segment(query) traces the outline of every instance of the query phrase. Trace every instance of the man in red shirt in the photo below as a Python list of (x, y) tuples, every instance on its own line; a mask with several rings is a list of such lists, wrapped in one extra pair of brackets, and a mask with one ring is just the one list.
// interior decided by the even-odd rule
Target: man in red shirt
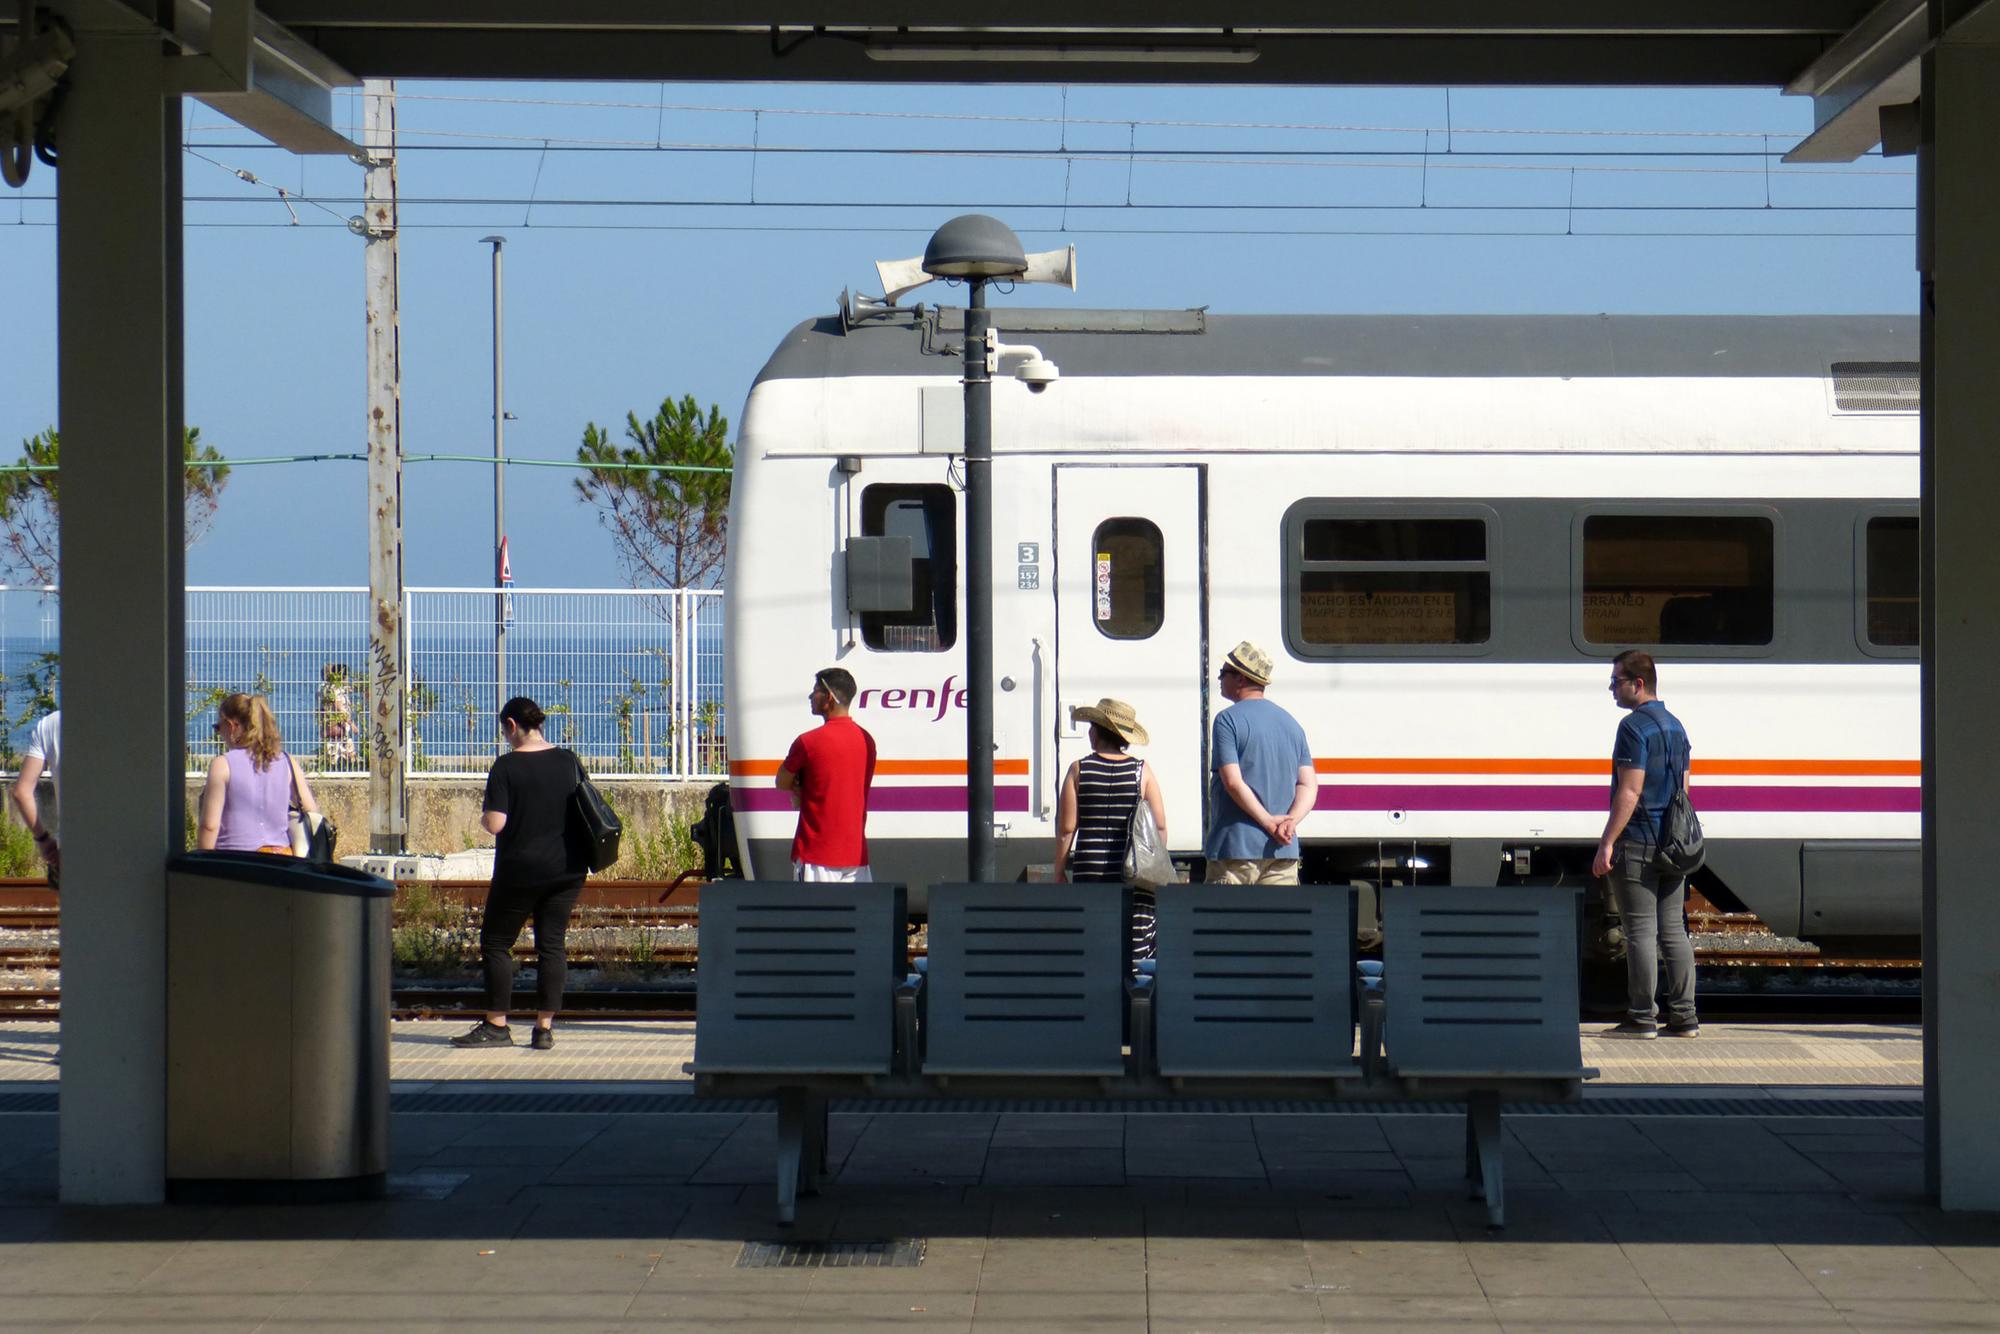
[(857, 692), (853, 676), (842, 668), (828, 668), (816, 673), (809, 701), (812, 712), (823, 719), (821, 726), (797, 737), (776, 776), (776, 787), (793, 793), (800, 814), (791, 851), (794, 880), (820, 882), (872, 881), (865, 835), (867, 802), (877, 760), (874, 739), (849, 717), (849, 707)]

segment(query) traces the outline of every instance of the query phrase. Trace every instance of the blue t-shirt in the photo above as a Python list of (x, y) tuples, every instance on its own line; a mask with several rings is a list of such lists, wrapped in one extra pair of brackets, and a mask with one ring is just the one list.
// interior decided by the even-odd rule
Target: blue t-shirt
[(1667, 711), (1663, 703), (1656, 699), (1633, 710), (1619, 724), (1614, 745), (1612, 790), (1617, 791), (1617, 770), (1642, 768), (1647, 772), (1640, 802), (1627, 826), (1626, 835), (1657, 843), (1660, 822), (1672, 795), (1674, 778), (1685, 778), (1692, 748), (1681, 722)]
[(1210, 825), (1202, 851), (1211, 859), (1263, 859), (1296, 858), (1301, 854), (1299, 840), (1280, 847), (1236, 804), (1223, 785), (1219, 771), (1227, 764), (1239, 765), (1243, 779), (1267, 811), (1281, 816), (1292, 807), (1300, 768), (1312, 766), (1313, 760), (1303, 728), (1286, 710), (1266, 699), (1241, 700), (1217, 715), (1213, 729)]

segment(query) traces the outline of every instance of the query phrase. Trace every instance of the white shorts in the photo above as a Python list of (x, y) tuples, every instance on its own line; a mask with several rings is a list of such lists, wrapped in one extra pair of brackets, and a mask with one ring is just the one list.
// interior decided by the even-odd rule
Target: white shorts
[(800, 882), (825, 883), (852, 883), (873, 882), (872, 872), (868, 865), (849, 867), (832, 867), (794, 861), (792, 880)]

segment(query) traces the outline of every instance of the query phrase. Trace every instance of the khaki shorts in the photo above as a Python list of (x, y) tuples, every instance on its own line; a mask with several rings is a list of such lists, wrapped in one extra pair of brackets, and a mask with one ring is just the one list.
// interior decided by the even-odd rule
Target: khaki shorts
[(1296, 885), (1300, 882), (1299, 858), (1277, 858), (1273, 859), (1210, 859), (1207, 864), (1207, 883), (1242, 884)]

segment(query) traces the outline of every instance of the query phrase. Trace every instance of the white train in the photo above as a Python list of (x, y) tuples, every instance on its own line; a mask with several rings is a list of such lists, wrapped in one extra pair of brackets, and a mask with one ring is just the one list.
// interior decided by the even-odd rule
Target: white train
[[(1107, 695), (1131, 701), (1154, 740), (1143, 752), (1164, 784), (1172, 848), (1199, 853), (1217, 660), (1242, 638), (1265, 645), (1279, 665), (1270, 694), (1304, 723), (1322, 776), (1317, 810), (1301, 827), (1308, 879), (1474, 883), (1582, 879), (1603, 821), (1616, 712), (1607, 692), (1607, 659), (1633, 645), (1657, 655), (1663, 695), (1694, 740), (1693, 793), (1712, 848), (1698, 887), (1784, 933), (1870, 950), (1917, 934), (1919, 862), (1916, 318), (1234, 317), (1188, 312), (998, 311), (999, 331), (1060, 365), (1061, 381), (1042, 394), (1004, 378), (994, 384), (995, 737), (999, 873), (1051, 860), (1057, 783), (1086, 743), (1067, 711)], [(789, 333), (753, 386), (742, 420), (732, 507), (725, 687), (736, 828), (750, 874), (785, 876), (794, 814), (770, 777), (801, 729), (813, 670), (844, 665), (863, 688), (854, 713), (880, 744), (869, 832), (876, 874), (921, 884), (963, 876), (965, 807), (961, 310), (914, 307), (810, 320)]]

